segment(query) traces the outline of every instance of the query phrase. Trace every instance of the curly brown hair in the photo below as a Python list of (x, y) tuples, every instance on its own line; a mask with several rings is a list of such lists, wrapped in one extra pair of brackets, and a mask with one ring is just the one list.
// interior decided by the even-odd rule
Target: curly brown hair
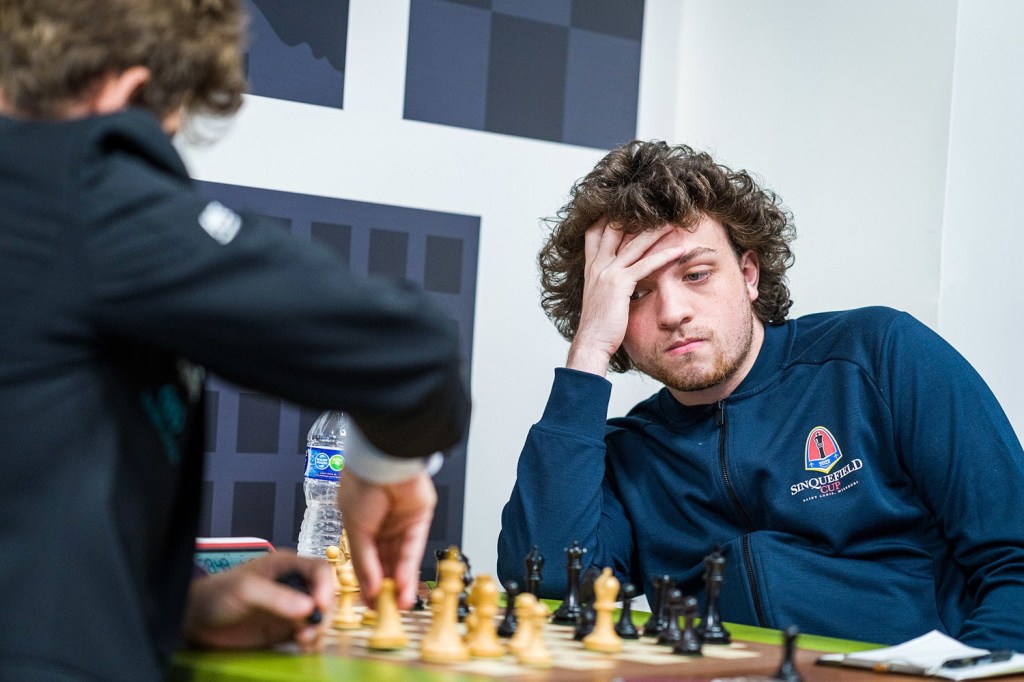
[[(749, 250), (757, 254), (760, 272), (757, 298), (753, 304), (755, 315), (766, 324), (782, 324), (792, 304), (785, 273), (795, 260), (789, 244), (796, 236), (792, 216), (773, 192), (760, 186), (746, 171), (734, 171), (686, 145), (670, 146), (664, 142), (634, 140), (608, 153), (590, 173), (573, 185), (568, 203), (549, 221), (552, 230), (538, 257), (542, 288), (542, 306), (562, 336), (571, 341), (577, 332), (581, 314), (585, 266), (584, 236), (587, 229), (603, 216), (629, 234), (655, 229), (668, 222), (692, 230), (704, 215), (722, 223), (738, 256)], [(632, 361), (621, 347), (611, 359), (610, 369), (623, 373), (633, 368)]]
[(7, 108), (17, 115), (33, 118), (63, 118), (68, 109), (95, 91), (104, 76), (123, 72), (134, 65), (147, 67), (152, 75), (136, 94), (133, 103), (146, 108), (162, 117), (182, 108), (189, 114), (229, 115), (239, 109), (246, 85), (242, 63), (245, 18), (238, 0), (0, 0), (0, 90)]

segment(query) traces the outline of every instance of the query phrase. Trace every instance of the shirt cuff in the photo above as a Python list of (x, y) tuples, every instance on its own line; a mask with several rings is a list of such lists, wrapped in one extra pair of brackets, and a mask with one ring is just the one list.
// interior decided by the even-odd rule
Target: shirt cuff
[(354, 423), (350, 421), (347, 428), (345, 457), (346, 467), (359, 478), (377, 484), (387, 484), (398, 483), (415, 477), (426, 471), (431, 477), (440, 470), (445, 458), (440, 451), (426, 458), (402, 458), (385, 453), (371, 443)]

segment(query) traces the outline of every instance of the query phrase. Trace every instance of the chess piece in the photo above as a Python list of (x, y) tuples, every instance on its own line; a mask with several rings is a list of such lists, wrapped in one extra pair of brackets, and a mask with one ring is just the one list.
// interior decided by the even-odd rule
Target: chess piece
[(572, 547), (565, 548), (566, 557), (567, 581), (567, 590), (566, 595), (561, 604), (553, 615), (552, 622), (559, 624), (570, 625), (577, 624), (581, 611), (579, 589), (579, 577), (582, 570), (582, 556), (587, 552), (586, 548), (581, 548), (578, 541), (573, 541)]
[(534, 601), (532, 607), (532, 614), (525, 614), (531, 621), (531, 628), (532, 632), (528, 642), (517, 653), (517, 659), (521, 664), (535, 667), (548, 668), (552, 666), (553, 658), (551, 653), (546, 644), (543, 633), (544, 626), (550, 614), (546, 606), (538, 601)]
[(349, 563), (340, 565), (338, 569), (338, 577), (340, 586), (337, 595), (335, 612), (331, 624), (333, 628), (345, 630), (359, 628), (364, 621), (355, 610), (355, 598), (359, 590), (353, 566)]
[[(301, 592), (305, 594), (310, 594), (307, 580), (299, 571), (290, 571), (277, 577), (277, 582), (287, 586), (294, 590)], [(316, 606), (306, 619), (309, 624), (319, 624), (322, 620), (322, 613)]]
[(538, 548), (535, 544), (525, 558), (526, 572), (524, 580), (525, 587), (525, 591), (530, 593), (539, 599), (540, 597), (540, 584), (542, 580), (542, 570), (544, 562), (544, 558), (540, 553)]
[(626, 583), (620, 587), (619, 599), (622, 603), (620, 617), (615, 627), (615, 632), (623, 639), (639, 639), (639, 633), (632, 620), (631, 602), (636, 595), (636, 587), (631, 583)]
[(335, 591), (336, 593), (340, 592), (341, 587), (340, 582), (340, 574), (339, 570), (340, 566), (340, 559), (341, 553), (339, 548), (334, 545), (328, 545), (325, 549), (325, 557), (332, 569), (332, 571), (335, 577)]
[(378, 623), (378, 615), (375, 609), (370, 608), (366, 608), (363, 612), (361, 620), (361, 624), (363, 627), (372, 628), (376, 627)]
[(673, 582), (670, 576), (666, 575), (657, 575), (652, 578), (654, 589), (651, 615), (645, 625), (642, 634), (646, 637), (657, 637), (660, 633), (667, 625), (667, 620), (664, 609), (667, 593), (673, 587)]
[(460, 591), (457, 609), (458, 619), (459, 622), (464, 622), (470, 611), (470, 606), (468, 602), (468, 590), (473, 581), (469, 560), (460, 550), (458, 556), (458, 560), (464, 564), (465, 568), (462, 577), (463, 589)]
[(518, 625), (515, 612), (516, 598), (520, 591), (519, 584), (514, 581), (510, 581), (506, 586), (506, 604), (504, 617), (498, 628), (498, 633), (501, 638), (510, 638), (516, 633)]
[(530, 592), (523, 592), (515, 599), (515, 616), (518, 623), (517, 630), (508, 643), (509, 650), (517, 656), (530, 642), (534, 633), (533, 613), (538, 600)]
[(796, 640), (799, 634), (799, 630), (796, 625), (791, 625), (783, 632), (783, 659), (779, 669), (773, 677), (772, 680), (781, 680), (785, 682), (802, 682), (802, 677), (796, 669), (794, 660)]
[(470, 654), (475, 657), (491, 658), (503, 656), (506, 648), (499, 641), (494, 619), (498, 609), (498, 586), (490, 575), (480, 575), (472, 584), (468, 598), (469, 606), (473, 608), (465, 620), (471, 629), (466, 641)]
[(595, 625), (592, 632), (583, 639), (584, 647), (589, 650), (607, 653), (614, 653), (622, 650), (622, 640), (615, 632), (612, 614), (615, 608), (615, 602), (619, 589), (620, 584), (618, 580), (612, 573), (611, 569), (606, 567), (594, 583), (595, 598), (594, 605), (597, 614)]
[(395, 596), (395, 581), (391, 578), (383, 578), (376, 602), (376, 610), (378, 614), (378, 624), (376, 628), (367, 640), (367, 647), (372, 650), (398, 650), (406, 647), (408, 643), (408, 636), (403, 629), (400, 615)]
[(679, 627), (678, 618), (683, 605), (683, 593), (677, 588), (673, 588), (668, 592), (665, 607), (665, 612), (667, 616), (667, 622), (666, 627), (658, 634), (657, 643), (660, 645), (669, 645), (674, 647), (682, 638), (682, 633)]
[(719, 611), (719, 597), (724, 577), (726, 559), (717, 546), (704, 560), (705, 570), (703, 575), (706, 589), (705, 611), (698, 632), (704, 644), (730, 644), (731, 636), (722, 623)]
[(574, 640), (581, 641), (592, 632), (596, 623), (596, 611), (594, 607), (595, 597), (594, 583), (600, 574), (600, 570), (591, 565), (584, 573), (581, 583), (581, 613), (574, 634)]
[(679, 641), (673, 649), (674, 654), (690, 656), (702, 656), (701, 641), (694, 624), (698, 610), (698, 603), (696, 598), (692, 596), (688, 596), (683, 599), (682, 611), (684, 618), (684, 627)]
[(434, 616), (430, 636), (424, 639), (421, 645), (421, 660), (433, 663), (452, 663), (468, 660), (469, 652), (458, 631), (458, 605), (459, 595), (464, 586), (463, 579), (465, 565), (457, 559), (459, 555), (457, 548), (450, 547), (445, 558), (439, 562), (438, 569), (440, 580), (439, 585), (431, 596), (431, 609)]

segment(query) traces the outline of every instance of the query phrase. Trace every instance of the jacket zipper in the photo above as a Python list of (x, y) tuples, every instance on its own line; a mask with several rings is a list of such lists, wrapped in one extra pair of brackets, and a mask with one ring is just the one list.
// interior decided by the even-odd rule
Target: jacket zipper
[[(719, 429), (719, 460), (720, 472), (729, 497), (741, 520), (746, 526), (748, 530), (754, 530), (754, 525), (740, 503), (728, 472), (726, 461), (726, 442), (727, 424), (724, 399), (716, 403), (715, 412), (716, 424)], [(742, 539), (742, 551), (745, 572), (749, 581), (753, 598), (756, 618), (760, 627), (767, 627), (767, 620), (765, 616), (763, 602), (761, 597), (759, 583), (754, 568), (752, 555), (749, 544), (749, 533), (745, 533)]]

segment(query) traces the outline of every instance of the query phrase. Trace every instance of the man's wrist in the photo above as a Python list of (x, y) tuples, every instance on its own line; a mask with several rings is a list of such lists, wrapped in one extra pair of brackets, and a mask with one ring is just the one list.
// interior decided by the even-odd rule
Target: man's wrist
[(601, 376), (606, 376), (610, 362), (610, 356), (606, 353), (596, 349), (583, 346), (578, 346), (574, 343), (570, 347), (566, 363), (566, 368), (587, 372)]

